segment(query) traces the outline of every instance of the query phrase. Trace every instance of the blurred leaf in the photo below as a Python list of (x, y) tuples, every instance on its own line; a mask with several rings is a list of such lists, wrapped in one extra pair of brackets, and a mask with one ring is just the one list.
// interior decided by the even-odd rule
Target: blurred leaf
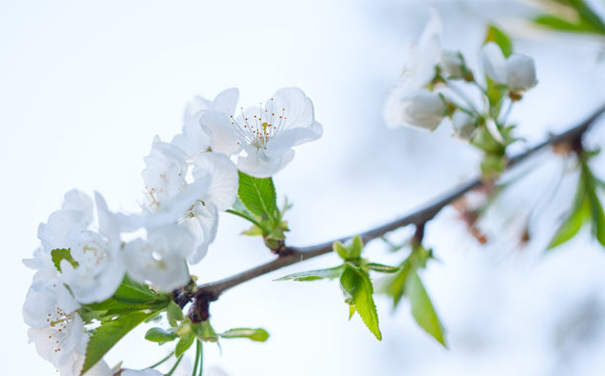
[(277, 215), (276, 193), (272, 178), (258, 178), (252, 177), (240, 171), (239, 174), (239, 182), (238, 195), (241, 201), (249, 211), (260, 218), (267, 218), (274, 219)]
[(394, 273), (398, 272), (400, 268), (398, 267), (391, 266), (377, 263), (369, 263), (364, 266), (370, 270), (377, 272), (384, 273)]
[(220, 337), (225, 338), (247, 338), (253, 341), (264, 342), (269, 338), (269, 333), (265, 330), (261, 328), (252, 329), (250, 328), (235, 328), (226, 331), (220, 334)]
[(180, 339), (177, 343), (175, 349), (175, 356), (176, 358), (180, 358), (191, 346), (196, 338), (195, 334), (193, 332), (189, 332), (182, 337)]
[(195, 334), (201, 341), (208, 342), (217, 342), (219, 337), (211, 325), (209, 321), (203, 321), (198, 324), (193, 324), (191, 325)]
[(393, 298), (393, 307), (396, 308), (405, 294), (406, 283), (410, 274), (411, 268), (411, 263), (407, 260), (403, 262), (399, 271), (388, 283), (385, 288), (386, 294)]
[(513, 45), (510, 37), (503, 31), (494, 25), (493, 24), (488, 26), (488, 28), (484, 43), (485, 44), (492, 42), (496, 43), (501, 49), (505, 57), (509, 57), (513, 52)]
[(148, 330), (145, 335), (145, 339), (154, 342), (160, 343), (164, 343), (169, 342), (174, 340), (178, 337), (175, 333), (158, 327), (155, 327)]
[(61, 269), (60, 264), (62, 260), (67, 260), (75, 269), (78, 265), (78, 264), (73, 258), (70, 253), (70, 249), (53, 249), (51, 252), (51, 257), (57, 271), (61, 272)]
[(547, 248), (548, 251), (568, 241), (578, 233), (582, 226), (590, 216), (590, 203), (587, 198), (583, 198), (582, 202), (578, 207), (574, 208), (572, 212), (560, 226)]
[(579, 32), (584, 33), (589, 32), (593, 32), (593, 27), (589, 25), (582, 23), (577, 24), (558, 17), (554, 15), (545, 15), (536, 16), (532, 21), (534, 24), (558, 31), (571, 32)]
[(419, 277), (415, 272), (408, 279), (406, 289), (406, 294), (410, 300), (412, 315), (421, 328), (422, 328), (429, 334), (445, 347), (447, 348), (444, 337), (444, 331), (440, 321), (429, 297)]
[(312, 281), (320, 279), (334, 279), (340, 277), (344, 268), (344, 264), (336, 267), (331, 268), (308, 271), (291, 274), (280, 278), (275, 281), (284, 281), (288, 280), (297, 281)]
[[(349, 305), (354, 307), (359, 314), (367, 328), (373, 333), (378, 340), (382, 340), (382, 335), (379, 328), (377, 310), (373, 298), (373, 286), (368, 274), (360, 269), (351, 266), (347, 264), (341, 276), (341, 286), (346, 297)], [(353, 311), (350, 309), (350, 315), (351, 317)]]
[(116, 319), (102, 323), (99, 327), (95, 329), (90, 338), (87, 345), (84, 364), (80, 375), (83, 375), (97, 363), (101, 360), (106, 353), (125, 335), (134, 328), (151, 316), (157, 314), (154, 312), (149, 313), (141, 312), (135, 312), (122, 315)]

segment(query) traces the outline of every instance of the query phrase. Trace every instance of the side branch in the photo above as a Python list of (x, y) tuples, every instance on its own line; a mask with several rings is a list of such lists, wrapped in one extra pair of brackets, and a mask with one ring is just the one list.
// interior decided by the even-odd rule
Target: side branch
[[(332, 252), (332, 244), (336, 241), (344, 242), (353, 236), (348, 236), (307, 247), (285, 247), (284, 251), (280, 253), (279, 257), (272, 261), (216, 282), (200, 285), (191, 298), (200, 298), (206, 302), (217, 300), (223, 292), (233, 287), (260, 276), (299, 262)], [(412, 213), (359, 234), (366, 243), (382, 236), (389, 232), (411, 224), (421, 226), (435, 217), (443, 208), (470, 191), (489, 183), (478, 177), (471, 180), (464, 185), (430, 204)], [(605, 106), (602, 106), (582, 123), (564, 132), (550, 137), (541, 143), (524, 152), (509, 158), (507, 165), (507, 169), (511, 168), (549, 146), (564, 144), (574, 145), (581, 141), (583, 135), (590, 127), (605, 111)]]

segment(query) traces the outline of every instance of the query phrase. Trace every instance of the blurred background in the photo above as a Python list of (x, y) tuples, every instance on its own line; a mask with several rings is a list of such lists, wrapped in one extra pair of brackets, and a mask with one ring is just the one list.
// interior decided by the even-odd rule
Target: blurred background
[[(602, 40), (533, 31), (522, 20), (538, 11), (529, 2), (515, 1), (177, 1), (60, 1), (0, 0), (0, 278), (2, 293), (0, 357), (4, 376), (57, 375), (27, 341), (27, 329), (21, 318), (21, 308), (33, 274), (21, 263), (38, 245), (36, 227), (61, 205), (64, 193), (72, 188), (103, 193), (112, 210), (135, 211), (143, 196), (141, 172), (155, 134), (167, 141), (180, 130), (183, 107), (194, 94), (212, 98), (224, 88), (239, 86), (243, 105), (265, 100), (278, 88), (297, 85), (314, 101), (317, 119), (325, 126), (323, 138), (297, 148), (295, 160), (274, 178), (278, 192), (295, 204), (288, 216), (290, 245), (308, 245), (359, 232), (413, 210), (478, 174), (479, 153), (451, 137), (451, 124), (444, 124), (433, 134), (410, 129), (387, 130), (382, 121), (382, 105), (403, 67), (409, 41), (419, 36), (427, 20), (429, 6), (435, 6), (443, 20), (443, 47), (462, 51), (473, 69), (478, 68), (478, 50), (488, 22), (494, 22), (515, 36), (515, 50), (535, 57), (539, 82), (510, 115), (527, 141), (514, 146), (519, 151), (553, 133), (577, 124), (605, 101), (605, 75)], [(394, 312), (387, 297), (376, 297), (384, 340), (376, 341), (357, 316), (347, 322), (348, 312), (337, 282), (295, 283), (271, 281), (292, 272), (336, 265), (336, 258), (329, 255), (264, 276), (230, 291), (211, 307), (213, 325), (218, 331), (234, 327), (265, 327), (272, 335), (264, 345), (243, 340), (222, 341), (222, 349), (205, 345), (205, 366), (218, 367), (231, 376), (318, 375), (605, 375), (605, 252), (584, 230), (574, 241), (546, 256), (543, 251), (564, 211), (570, 206), (575, 187), (574, 172), (567, 174), (556, 188), (566, 167), (563, 158), (545, 152), (517, 171), (533, 171), (500, 196), (480, 224), (489, 242), (483, 247), (472, 237), (454, 209), (446, 208), (427, 228), (426, 242), (441, 262), (431, 262), (422, 276), (447, 332), (447, 351), (414, 324), (406, 301)], [(222, 214), (218, 236), (205, 260), (191, 269), (204, 283), (222, 278), (271, 259), (260, 239), (237, 236), (247, 226), (241, 219)], [(142, 340), (143, 330), (137, 330), (106, 356), (111, 366), (122, 360), (131, 368), (146, 367), (169, 351)], [(365, 251), (375, 261), (398, 263), (405, 255), (392, 255), (377, 241)], [(589, 135), (590, 145), (605, 145), (605, 119)], [(592, 163), (598, 176), (605, 177), (605, 164), (600, 156)], [(528, 222), (531, 241), (519, 247)], [(404, 229), (391, 236), (403, 240), (412, 230)], [(605, 3), (594, 0), (595, 9), (604, 15)]]

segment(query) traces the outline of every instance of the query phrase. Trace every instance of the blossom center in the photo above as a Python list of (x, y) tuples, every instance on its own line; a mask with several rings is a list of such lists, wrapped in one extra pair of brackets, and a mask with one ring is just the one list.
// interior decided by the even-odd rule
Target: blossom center
[(259, 150), (266, 150), (268, 142), (276, 136), (285, 126), (287, 119), (285, 108), (277, 109), (274, 108), (273, 98), (271, 98), (269, 104), (264, 109), (261, 102), (259, 109), (248, 110), (248, 114), (245, 113), (244, 108), (240, 108), (240, 116), (236, 119), (231, 114), (231, 124), (240, 136), (241, 142), (237, 141), (239, 146), (243, 142), (249, 145), (254, 146)]

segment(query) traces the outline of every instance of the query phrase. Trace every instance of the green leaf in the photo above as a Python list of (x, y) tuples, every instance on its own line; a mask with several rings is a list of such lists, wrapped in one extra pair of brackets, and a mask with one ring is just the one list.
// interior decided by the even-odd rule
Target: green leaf
[(344, 264), (336, 267), (331, 268), (308, 271), (291, 274), (280, 278), (274, 281), (284, 281), (288, 280), (297, 281), (312, 281), (322, 279), (334, 279), (340, 277), (344, 268)]
[(594, 235), (601, 245), (605, 247), (605, 214), (604, 212), (598, 196), (595, 190), (595, 183), (591, 184), (591, 189), (587, 191), (587, 195), (590, 207), (590, 211), (592, 215), (592, 230)]
[(265, 329), (259, 328), (254, 329), (248, 328), (236, 328), (225, 331), (219, 335), (223, 338), (247, 338), (253, 341), (264, 342), (269, 338), (269, 333)]
[(398, 272), (401, 268), (392, 266), (376, 263), (369, 263), (364, 266), (368, 268), (368, 269), (376, 272), (385, 273), (394, 273)]
[(513, 51), (513, 47), (512, 42), (509, 36), (503, 31), (494, 25), (489, 25), (484, 43), (485, 44), (489, 42), (493, 42), (497, 44), (501, 49), (505, 57), (509, 57)]
[(573, 23), (561, 18), (554, 15), (549, 15), (545, 14), (535, 17), (532, 21), (534, 24), (548, 28), (553, 30), (567, 32), (578, 32), (583, 33), (587, 32), (591, 32), (594, 30), (591, 26), (584, 23)]
[(242, 172), (239, 172), (239, 182), (238, 195), (241, 201), (248, 210), (260, 218), (266, 217), (273, 219), (277, 217), (277, 209), (275, 188), (271, 178), (258, 178), (252, 177)]
[(161, 303), (167, 306), (171, 300), (171, 294), (162, 294), (155, 292), (145, 285), (137, 282), (126, 276), (112, 298), (120, 302), (131, 304), (148, 304)]
[(156, 312), (147, 313), (143, 312), (132, 312), (134, 313), (124, 314), (113, 320), (104, 322), (99, 327), (95, 329), (88, 342), (84, 364), (80, 375), (83, 375), (97, 363), (101, 360), (106, 353), (123, 337), (131, 330), (151, 316), (156, 314)]
[(180, 339), (177, 343), (175, 349), (175, 354), (176, 358), (180, 358), (191, 346), (196, 338), (196, 336), (193, 332), (189, 332), (182, 337)]
[(177, 325), (176, 321), (183, 321), (184, 317), (182, 309), (173, 301), (170, 301), (167, 308), (167, 318), (169, 322), (169, 323), (172, 327), (176, 327)]
[(341, 276), (341, 286), (349, 304), (352, 305), (359, 314), (367, 328), (371, 331), (378, 340), (382, 340), (382, 335), (379, 328), (378, 316), (373, 298), (373, 286), (368, 274), (360, 269), (354, 268), (347, 264)]
[(344, 246), (341, 242), (337, 241), (333, 243), (333, 251), (337, 253), (341, 259), (346, 260), (349, 258), (349, 252), (348, 248)]
[(393, 307), (396, 308), (400, 302), (405, 293), (406, 283), (410, 274), (411, 268), (411, 263), (407, 260), (403, 262), (399, 271), (392, 280), (389, 281), (385, 288), (386, 294), (393, 298)]
[(70, 253), (70, 249), (55, 249), (51, 251), (51, 256), (53, 263), (58, 271), (61, 272), (61, 269), (60, 264), (62, 260), (67, 260), (75, 269), (78, 265), (78, 264), (73, 258)]
[(193, 324), (191, 325), (195, 334), (201, 341), (210, 342), (217, 342), (219, 337), (211, 325), (209, 321), (203, 321), (198, 324)]
[(560, 226), (546, 249), (550, 250), (568, 241), (578, 233), (584, 223), (589, 219), (591, 214), (590, 207), (590, 203), (588, 199), (584, 197), (579, 207), (574, 208), (571, 214)]
[(175, 340), (178, 336), (174, 332), (163, 329), (158, 327), (154, 327), (149, 329), (146, 333), (144, 338), (150, 341), (160, 343), (164, 343), (169, 342)]
[(422, 328), (429, 334), (445, 347), (447, 348), (444, 337), (444, 331), (436, 312), (430, 299), (419, 277), (415, 272), (407, 279), (406, 294), (410, 300), (412, 315), (421, 328)]

